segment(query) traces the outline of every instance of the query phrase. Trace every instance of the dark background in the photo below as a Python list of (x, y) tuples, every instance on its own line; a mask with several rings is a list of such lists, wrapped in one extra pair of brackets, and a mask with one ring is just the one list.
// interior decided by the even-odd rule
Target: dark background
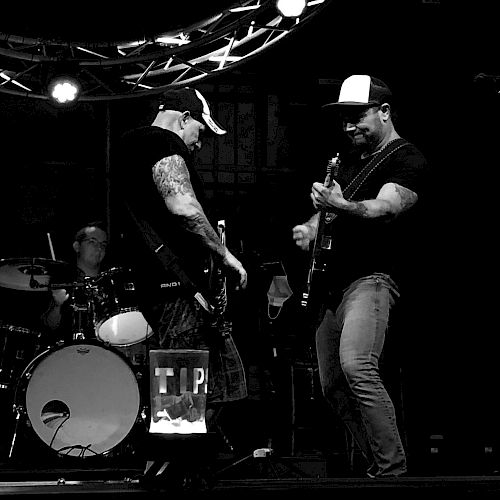
[[(222, 154), (212, 142), (199, 164), (210, 196), (207, 208), (213, 218), (224, 216), (228, 223), (228, 244), (249, 268), (249, 290), (233, 299), (236, 312), (235, 333), (246, 363), (258, 372), (273, 362), (270, 348), (274, 345), (291, 358), (308, 343), (297, 317), (308, 258), (293, 247), (290, 228), (310, 215), (308, 191), (313, 180), (322, 180), (327, 158), (339, 148), (340, 134), (336, 121), (320, 112), (320, 105), (337, 99), (340, 82), (352, 73), (369, 73), (386, 81), (397, 95), (399, 115), (398, 132), (423, 150), (433, 170), (429, 196), (417, 241), (400, 243), (414, 278), (403, 320), (396, 328), (403, 348), (399, 355), (404, 375), (405, 416), (418, 453), (431, 434), (445, 435), (458, 460), (472, 469), (486, 444), (495, 446), (499, 438), (496, 388), (498, 384), (496, 305), (496, 186), (499, 82), (484, 75), (500, 75), (494, 9), (477, 2), (461, 6), (411, 1), (333, 2), (318, 19), (254, 59), (199, 86), (214, 103), (231, 103), (235, 137), (235, 166), (218, 167), (213, 159)], [(100, 218), (110, 223), (111, 247), (108, 259), (112, 261), (118, 236), (114, 231), (113, 190), (106, 167), (107, 156), (118, 134), (129, 126), (149, 122), (153, 104), (144, 97), (134, 102), (81, 104), (69, 110), (56, 109), (48, 103), (0, 95), (2, 159), (0, 214), (1, 228), (0, 258), (50, 257), (46, 234), (50, 233), (58, 259), (72, 261), (70, 242), (74, 230), (87, 219)], [(294, 293), (276, 321), (268, 321), (266, 293), (273, 273), (264, 264), (277, 261), (286, 268)], [(16, 300), (25, 318), (41, 307), (33, 295)], [(223, 172), (245, 176), (246, 182), (224, 181)], [(246, 117), (237, 119), (237, 109), (245, 109)]]

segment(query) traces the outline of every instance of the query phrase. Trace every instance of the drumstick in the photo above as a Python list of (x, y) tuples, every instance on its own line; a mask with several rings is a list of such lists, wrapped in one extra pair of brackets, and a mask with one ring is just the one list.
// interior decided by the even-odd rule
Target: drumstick
[(47, 233), (47, 236), (49, 244), (51, 255), (53, 260), (55, 261), (56, 259), (52, 243), (50, 233)]

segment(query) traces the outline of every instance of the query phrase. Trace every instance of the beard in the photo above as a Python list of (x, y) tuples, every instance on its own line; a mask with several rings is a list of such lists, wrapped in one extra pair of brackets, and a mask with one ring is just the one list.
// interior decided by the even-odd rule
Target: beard
[(351, 136), (351, 140), (354, 147), (359, 153), (363, 154), (369, 154), (373, 152), (378, 148), (379, 140), (377, 136), (373, 134), (368, 134), (363, 131), (359, 131), (355, 135)]

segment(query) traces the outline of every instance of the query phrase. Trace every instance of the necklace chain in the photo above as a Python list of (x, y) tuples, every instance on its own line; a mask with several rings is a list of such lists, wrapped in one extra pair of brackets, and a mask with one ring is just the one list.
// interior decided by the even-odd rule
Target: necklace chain
[(369, 157), (380, 153), (386, 149), (390, 144), (399, 139), (400, 138), (395, 138), (388, 142), (381, 148), (365, 156), (363, 156), (363, 159), (365, 159)]
[[(364, 181), (368, 177), (383, 159), (377, 162), (376, 161), (376, 156), (373, 156), (370, 160), (361, 171), (359, 171), (355, 177), (351, 180), (343, 191), (345, 195), (349, 190), (363, 173), (363, 172), (367, 172)], [(380, 153), (386, 149), (390, 144), (396, 141), (402, 139), (399, 137), (392, 140), (387, 143), (379, 150), (373, 153), (372, 154)], [(356, 193), (359, 188), (361, 184), (359, 184), (356, 189), (352, 191), (349, 195), (349, 200), (353, 198), (351, 197)], [(370, 167), (373, 163), (374, 167)], [(371, 169), (368, 172), (367, 169), (369, 168)], [(394, 149), (399, 149), (400, 146)]]

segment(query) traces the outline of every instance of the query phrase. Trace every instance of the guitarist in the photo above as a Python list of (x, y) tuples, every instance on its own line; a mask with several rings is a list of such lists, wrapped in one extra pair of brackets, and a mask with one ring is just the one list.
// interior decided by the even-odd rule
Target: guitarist
[(121, 248), (125, 249), (122, 259), (135, 273), (138, 305), (154, 332), (148, 341), (150, 349), (200, 349), (209, 351), (209, 373), (207, 403), (207, 425), (211, 406), (247, 397), (247, 390), (243, 366), (231, 335), (226, 332), (223, 339), (214, 332), (211, 303), (218, 292), (207, 289), (208, 280), (204, 272), (209, 261), (230, 278), (236, 289), (245, 289), (247, 282), (247, 273), (242, 264), (221, 241), (216, 231), (208, 219), (203, 207), (204, 197), (201, 180), (194, 167), (193, 155), (201, 148), (204, 135), (209, 133), (219, 137), (227, 132), (213, 119), (209, 105), (203, 95), (193, 88), (184, 87), (167, 91), (160, 96), (158, 112), (150, 125), (138, 127), (123, 133), (112, 173), (116, 173), (117, 197), (123, 211), (121, 232), (123, 239)]
[[(306, 251), (315, 241), (315, 251), (321, 250), (324, 234), (318, 234), (318, 227), (330, 232), (329, 245), (323, 249), (328, 265), (318, 271), (325, 274), (328, 287), (321, 299), (325, 306), (315, 333), (319, 377), (324, 396), (350, 432), (367, 462), (367, 475), (372, 478), (379, 477), (399, 476), (407, 472), (407, 458), (397, 423), (394, 405), (381, 377), (379, 364), (389, 323), (389, 313), (399, 298), (400, 262), (403, 247), (409, 242), (403, 238), (412, 218), (418, 199), (421, 204), (427, 162), (422, 153), (412, 144), (401, 138), (395, 128), (392, 93), (384, 82), (368, 75), (352, 75), (343, 81), (338, 100), (322, 107), (337, 113), (342, 122), (343, 129), (353, 148), (334, 166), (331, 178), (326, 183), (314, 182), (310, 196), (316, 213), (310, 220), (293, 228), (293, 238), (297, 246)], [(330, 215), (331, 222), (322, 224), (325, 214)]]

